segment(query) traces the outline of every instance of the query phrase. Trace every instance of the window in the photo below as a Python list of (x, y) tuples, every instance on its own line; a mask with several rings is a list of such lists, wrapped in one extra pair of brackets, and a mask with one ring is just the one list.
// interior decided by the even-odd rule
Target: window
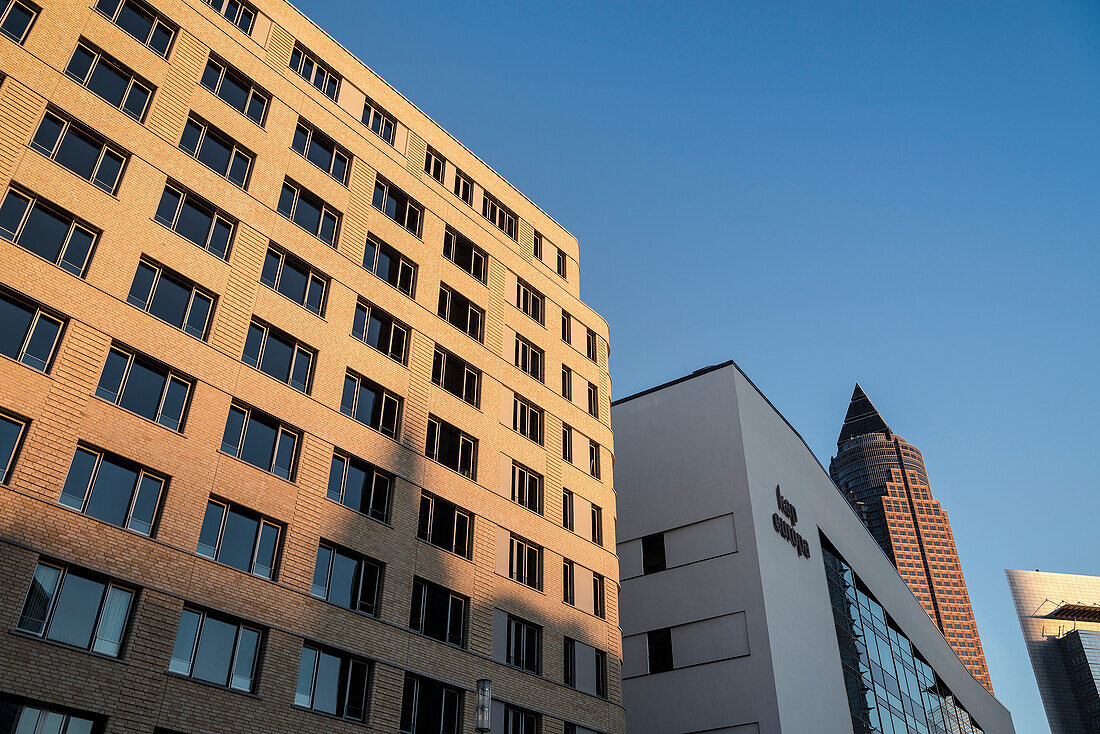
[(245, 33), (250, 35), (257, 13), (256, 9), (249, 3), (244, 0), (202, 0), (208, 5)]
[(179, 144), (180, 148), (214, 171), (242, 189), (246, 187), (253, 162), (254, 156), (225, 134), (191, 114), (188, 119)]
[(66, 70), (68, 75), (95, 94), (140, 122), (144, 116), (154, 89), (151, 85), (135, 76), (133, 72), (118, 62), (81, 41), (78, 45)]
[(47, 313), (35, 305), (13, 298), (0, 290), (0, 353), (37, 370), (44, 372), (49, 368), (59, 339), (64, 322), (60, 319)]
[(294, 705), (346, 719), (361, 722), (366, 721), (368, 706), (368, 691), (371, 673), (371, 665), (368, 661), (342, 653), (333, 652), (307, 644), (303, 646), (294, 701)]
[(460, 233), (448, 226), (445, 232), (443, 250), (443, 255), (484, 284), (486, 280), (486, 266), (487, 256), (484, 251)]
[(541, 234), (535, 231), (533, 239), (533, 254), (536, 259), (542, 260), (543, 254), (543, 238)]
[(378, 615), (383, 564), (347, 549), (322, 542), (318, 547), (311, 593), (317, 597), (351, 610), (374, 616)]
[(86, 127), (48, 108), (31, 142), (31, 146), (72, 172), (111, 194), (115, 193), (129, 155), (107, 143), (103, 137)]
[(587, 406), (589, 414), (599, 419), (599, 398), (598, 387), (589, 381), (587, 392)]
[(600, 456), (600, 448), (598, 443), (590, 439), (589, 442), (589, 452), (590, 464), (589, 469), (590, 475), (597, 479), (601, 479)]
[(335, 101), (338, 96), (341, 77), (319, 60), (310, 52), (299, 44), (295, 44), (288, 67), (331, 99)]
[(465, 621), (469, 600), (465, 597), (455, 593), (446, 588), (419, 578), (414, 578), (410, 623), (410, 628), (434, 639), (464, 648)]
[(382, 522), (387, 522), (389, 518), (390, 499), (393, 476), (364, 461), (336, 450), (333, 455), (327, 491), (328, 498)]
[(404, 734), (460, 734), (460, 712), (462, 705), (462, 692), (458, 689), (440, 682), (406, 672), (403, 691), (400, 730)]
[(473, 206), (473, 184), (472, 180), (460, 171), (456, 169), (456, 174), (454, 188), (455, 195), (471, 207)]
[(655, 573), (666, 569), (666, 558), (663, 532), (645, 536), (641, 539), (642, 555), (642, 568), (643, 574)]
[(96, 722), (89, 718), (85, 718), (56, 711), (25, 706), (18, 708), (19, 714), (11, 731), (17, 734), (90, 734), (94, 729)]
[(175, 32), (174, 28), (161, 15), (139, 0), (97, 0), (96, 9), (127, 33), (162, 57), (167, 57)]
[(513, 430), (542, 446), (544, 412), (540, 409), (519, 396), (514, 396), (513, 423)]
[(559, 248), (556, 255), (556, 271), (558, 275), (564, 279), (567, 279), (567, 265), (568, 259), (566, 253)]
[(521, 280), (517, 282), (517, 291), (516, 306), (527, 315), (540, 324), (544, 324), (544, 299), (543, 295)]
[(242, 507), (211, 499), (208, 503), (200, 531), (197, 553), (223, 564), (266, 579), (273, 579), (279, 542), (280, 526), (274, 522)]
[(39, 197), (11, 189), (0, 206), (0, 235), (78, 277), (83, 277), (93, 249), (98, 233), (69, 214), (55, 207)]
[(477, 439), (470, 436), (454, 426), (434, 416), (429, 416), (425, 455), (471, 479), (476, 481), (476, 467)]
[(269, 99), (269, 95), (255, 86), (251, 80), (226, 63), (211, 57), (201, 78), (201, 84), (232, 107), (260, 126), (264, 124)]
[(433, 149), (429, 147), (426, 153), (424, 171), (440, 183), (444, 183), (445, 165), (445, 159)]
[(593, 573), (593, 577), (592, 581), (593, 587), (593, 613), (596, 617), (605, 618), (606, 613), (605, 608), (605, 581), (603, 576)]
[(0, 484), (7, 484), (10, 480), (15, 461), (15, 457), (20, 447), (28, 422), (0, 413)]
[(414, 297), (417, 265), (392, 247), (369, 234), (365, 246), (363, 267), (411, 298)]
[(565, 683), (571, 687), (601, 697), (607, 697), (607, 685), (606, 652), (594, 648), (578, 641), (565, 637)]
[(562, 431), (562, 459), (569, 463), (573, 463), (573, 430), (570, 426), (563, 424)]
[(542, 548), (513, 534), (510, 538), (509, 578), (536, 589), (541, 589)]
[(674, 668), (671, 628), (664, 628), (646, 632), (648, 655), (648, 672), (652, 674), (668, 671)]
[(311, 386), (312, 374), (315, 352), (298, 341), (293, 337), (260, 321), (253, 319), (249, 327), (242, 357), (243, 362), (288, 385), (295, 389), (308, 394)]
[(592, 329), (588, 328), (586, 336), (586, 356), (595, 363), (598, 359), (598, 342), (596, 333)]
[(328, 278), (295, 256), (274, 247), (269, 247), (259, 281), (273, 289), (317, 315), (324, 316), (325, 298), (328, 282)]
[(591, 539), (593, 543), (603, 546), (603, 527), (602, 508), (592, 503), (591, 508)]
[(573, 531), (575, 524), (574, 514), (575, 500), (573, 492), (567, 489), (563, 489), (563, 528)]
[(575, 565), (573, 561), (563, 558), (563, 603), (571, 605), (575, 605)]
[(378, 384), (349, 370), (346, 376), (341, 403), (341, 412), (368, 426), (373, 428), (392, 438), (396, 438), (400, 417), (401, 399)]
[(160, 266), (151, 263), (143, 259), (139, 264), (127, 299), (130, 303), (197, 338), (204, 339), (213, 305), (213, 297), (182, 277)]
[(410, 198), (401, 190), (381, 178), (377, 178), (372, 202), (374, 207), (417, 237), (421, 235), (422, 207)]
[(438, 315), (476, 340), (482, 342), (484, 338), (484, 310), (476, 306), (470, 301), (452, 288), (441, 283), (438, 306)]
[(364, 104), (362, 119), (363, 124), (392, 146), (395, 138), (395, 127), (394, 120), (373, 101), (367, 98)]
[(252, 409), (235, 404), (230, 408), (220, 450), (290, 482), (294, 477), (298, 432), (282, 424), (277, 420)]
[(541, 649), (541, 627), (513, 615), (509, 614), (507, 618), (507, 664), (538, 675), (541, 669), (540, 653)]
[(171, 672), (224, 687), (247, 692), (252, 692), (257, 671), (262, 633), (259, 629), (238, 622), (230, 618), (185, 608), (181, 614), (169, 668)]
[(230, 243), (234, 229), (234, 222), (217, 210), (210, 204), (196, 195), (169, 184), (165, 187), (155, 217), (160, 222), (193, 243), (222, 259), (228, 259)]
[(517, 220), (515, 215), (487, 192), (483, 192), (483, 216), (513, 240), (517, 240)]
[(504, 708), (504, 734), (538, 734), (539, 730), (539, 715), (532, 712), (506, 705)]
[(543, 514), (543, 477), (517, 462), (513, 461), (512, 468), (512, 501), (538, 514)]
[(571, 343), (571, 329), (572, 317), (567, 312), (563, 311), (562, 314), (562, 319), (561, 338), (566, 344)]
[(442, 498), (426, 493), (422, 493), (420, 502), (417, 537), (438, 547), (468, 559), (472, 557), (471, 539), (473, 522), (471, 513)]
[(118, 347), (111, 347), (96, 392), (97, 396), (116, 405), (177, 432), (182, 430), (188, 399), (193, 383), (190, 379), (175, 371), (157, 364), (146, 358)]
[(335, 245), (341, 218), (341, 214), (320, 199), (289, 180), (285, 180), (282, 189), (278, 205), (279, 213), (322, 241), (332, 246)]
[(119, 656), (134, 591), (101, 576), (80, 570), (40, 563), (36, 568), (17, 626), (20, 631), (112, 657)]
[(406, 361), (409, 336), (409, 328), (394, 319), (391, 315), (366, 301), (360, 300), (357, 304), (353, 324), (352, 335), (402, 364)]
[(22, 44), (39, 12), (39, 8), (19, 0), (7, 0), (0, 8), (0, 31), (18, 44)]
[(433, 383), (474, 406), (478, 408), (480, 400), (480, 387), (482, 372), (464, 360), (437, 345), (434, 353), (432, 377)]
[(59, 499), (59, 503), (90, 516), (144, 535), (151, 535), (165, 482), (164, 478), (151, 473), (143, 467), (120, 457), (80, 446), (76, 450)]
[(573, 374), (572, 370), (563, 364), (562, 366), (561, 379), (561, 395), (568, 400), (572, 400), (572, 380)]
[(326, 135), (304, 120), (300, 118), (293, 137), (292, 148), (308, 160), (342, 184), (346, 185), (348, 172), (350, 165), (351, 155)]
[(542, 382), (544, 378), (544, 351), (517, 334), (515, 344), (515, 365), (535, 379)]

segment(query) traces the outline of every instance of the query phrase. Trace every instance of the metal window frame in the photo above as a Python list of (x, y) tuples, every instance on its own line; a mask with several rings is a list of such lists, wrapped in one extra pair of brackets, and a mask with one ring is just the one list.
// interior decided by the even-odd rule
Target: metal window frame
[[(100, 10), (97, 2), (94, 9), (140, 43), (161, 57), (167, 59), (177, 38), (178, 29), (174, 24), (167, 21), (164, 15), (147, 3), (130, 0), (119, 0), (113, 14), (109, 15)], [(124, 5), (129, 3), (148, 13), (153, 19), (148, 35), (144, 40), (134, 36), (117, 24), (117, 19)], [(162, 26), (170, 31), (170, 38), (168, 46), (162, 54), (150, 45), (158, 25)]]
[(10, 241), (22, 247), (21, 240), (27, 221), (35, 208), (40, 207), (69, 221), (69, 226), (60, 249), (56, 260), (51, 261), (55, 266), (62, 267), (72, 236), (77, 228), (92, 236), (88, 252), (77, 276), (83, 278), (95, 250), (100, 232), (85, 224), (80, 219), (39, 196), (14, 186), (10, 186), (5, 194), (5, 200), (8, 195), (14, 195), (26, 201), (27, 205)]
[[(115, 147), (102, 135), (83, 124), (60, 112), (52, 106), (48, 106), (40, 122), (35, 134), (47, 117), (52, 117), (63, 126), (59, 133), (52, 149), (48, 151), (43, 147), (36, 145), (33, 138), (28, 146), (72, 172), (77, 173), (56, 159), (65, 136), (74, 128), (99, 141), (100, 151), (89, 178), (85, 179), (94, 185), (112, 195), (116, 194), (130, 156), (120, 148)], [(110, 189), (101, 186), (97, 181), (97, 176), (101, 165), (108, 152), (112, 153), (119, 157), (122, 161), (117, 175)]]
[[(262, 90), (249, 78), (221, 59), (211, 54), (208, 58), (207, 65), (200, 77), (200, 86), (205, 88), (247, 119), (262, 128), (265, 124), (271, 101), (271, 95)], [(248, 94), (244, 104), (244, 109), (238, 108), (221, 95), (221, 88), (225, 77), (231, 73), (242, 86), (248, 86)], [(205, 74), (205, 70), (211, 63), (220, 69), (218, 80), (213, 89), (202, 83), (202, 78)], [(248, 115), (247, 111), (251, 106), (252, 100), (257, 97), (263, 99), (264, 103), (260, 120), (255, 120)]]
[(37, 6), (22, 0), (8, 0), (5, 4), (2, 12), (0, 12), (0, 26), (6, 20), (11, 10), (15, 5), (19, 5), (30, 11), (32, 17), (21, 37), (17, 39), (9, 35), (8, 37), (18, 45), (22, 45), (26, 39), (34, 25), (41, 11)]
[[(66, 71), (70, 78), (74, 79), (81, 85), (124, 113), (142, 123), (148, 111), (155, 89), (151, 84), (142, 79), (140, 80), (135, 73), (111, 57), (87, 43), (82, 39), (78, 42), (77, 49), (83, 48), (94, 57), (86, 75), (80, 80)], [(99, 64), (104, 63), (111, 67), (122, 76), (127, 77), (128, 82), (120, 103), (116, 105), (102, 97), (87, 85)], [(148, 95), (140, 115), (134, 116), (125, 109), (127, 100), (134, 85), (146, 90)]]
[[(113, 343), (108, 352), (108, 360), (111, 352), (116, 352), (126, 357), (127, 361), (114, 401), (110, 401), (97, 394), (96, 397), (123, 409), (120, 403), (128, 381), (133, 364), (137, 361), (142, 361), (158, 370), (163, 370), (165, 379), (153, 418), (148, 418), (132, 411), (126, 410), (134, 415), (144, 418), (178, 433), (182, 433), (195, 382), (173, 368), (159, 365), (133, 350), (121, 347)], [(173, 379), (185, 386), (186, 392), (178, 428), (173, 428), (160, 422), (165, 399)]]
[[(146, 304), (141, 310), (162, 321), (171, 325), (189, 335), (204, 341), (208, 332), (212, 319), (216, 297), (212, 292), (207, 291), (183, 276), (143, 256), (139, 261), (139, 265), (144, 264), (154, 271), (154, 277), (147, 296)], [(151, 311), (152, 302), (162, 277), (166, 272), (171, 276), (186, 283), (189, 287), (191, 292), (183, 317), (183, 325), (176, 327), (158, 316)], [(194, 335), (186, 329), (194, 302), (198, 295), (207, 298), (210, 304), (201, 337)]]
[[(118, 659), (118, 655), (108, 655), (94, 650), (103, 620), (104, 607), (112, 589), (116, 588), (129, 592), (131, 596), (124, 625), (122, 637), (119, 642), (121, 654), (121, 644), (125, 639), (134, 601), (137, 595), (137, 589), (130, 585), (119, 583), (112, 578), (89, 570), (89, 574), (83, 577), (104, 584), (104, 589), (97, 606), (93, 627), (88, 646), (79, 648), (96, 654)], [(47, 606), (42, 630), (39, 634), (18, 628), (18, 620), (15, 627), (21, 632), (45, 640), (49, 640), (49, 632), (53, 624), (56, 605), (72, 567), (63, 563), (40, 561), (36, 564), (35, 572), (40, 565), (58, 570), (59, 574), (56, 587)], [(34, 573), (30, 582), (34, 583)], [(27, 600), (24, 595), (24, 607)]]

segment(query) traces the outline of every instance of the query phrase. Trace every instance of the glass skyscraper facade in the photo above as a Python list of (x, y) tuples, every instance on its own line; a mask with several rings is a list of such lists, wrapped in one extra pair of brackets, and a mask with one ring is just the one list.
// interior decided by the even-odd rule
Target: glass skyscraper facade
[(1100, 631), (1077, 629), (1066, 634), (1059, 641), (1072, 693), (1085, 732), (1100, 732), (1100, 664)]

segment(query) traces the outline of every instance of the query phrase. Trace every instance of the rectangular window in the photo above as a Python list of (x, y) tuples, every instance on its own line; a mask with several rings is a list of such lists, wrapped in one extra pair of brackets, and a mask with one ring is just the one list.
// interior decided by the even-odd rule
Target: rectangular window
[(647, 632), (648, 671), (650, 674), (668, 671), (674, 669), (674, 663), (671, 632), (671, 628), (664, 628)]
[(409, 297), (414, 297), (417, 265), (403, 255), (394, 248), (378, 239), (372, 235), (368, 235), (365, 246), (363, 267), (391, 285)]
[(464, 296), (445, 284), (441, 284), (437, 312), (439, 316), (478, 341), (483, 343), (484, 335), (484, 310), (476, 306)]
[(370, 427), (392, 438), (396, 438), (398, 430), (402, 399), (369, 379), (349, 370), (346, 376), (341, 403), (341, 412)]
[(155, 219), (186, 239), (222, 259), (228, 260), (230, 244), (235, 226), (234, 222), (208, 202), (193, 193), (170, 184), (165, 187), (156, 213)]
[(0, 354), (45, 373), (50, 367), (65, 321), (44, 311), (35, 304), (17, 299), (0, 290)]
[(474, 406), (479, 408), (482, 372), (454, 354), (437, 345), (434, 352), (432, 378), (433, 383)]
[(507, 664), (512, 666), (539, 675), (541, 670), (541, 627), (513, 615), (509, 614), (507, 618)]
[(92, 719), (51, 710), (26, 706), (16, 707), (19, 715), (15, 719), (14, 727), (11, 731), (17, 734), (89, 734), (95, 730), (96, 722)]
[(462, 692), (458, 689), (440, 682), (406, 672), (403, 691), (400, 730), (404, 734), (459, 734), (461, 730), (460, 725), (460, 714), (462, 706)]
[(295, 44), (289, 63), (289, 68), (335, 102), (338, 96), (341, 77), (300, 44)]
[(573, 463), (573, 430), (570, 426), (563, 424), (562, 431), (562, 459), (569, 463)]
[(297, 184), (287, 179), (283, 185), (278, 205), (279, 213), (330, 246), (335, 246), (342, 214)]
[(254, 159), (254, 155), (228, 136), (192, 114), (187, 121), (179, 145), (181, 149), (218, 174), (242, 189), (246, 188)]
[(542, 548), (513, 534), (510, 539), (509, 578), (536, 589), (541, 589), (542, 583)]
[(567, 489), (563, 489), (563, 527), (568, 530), (573, 530), (575, 525), (574, 508), (575, 505), (573, 492)]
[(573, 561), (563, 558), (563, 603), (571, 605), (575, 605), (575, 565)]
[(413, 630), (437, 640), (461, 647), (465, 646), (465, 626), (469, 599), (444, 587), (419, 578), (414, 578), (411, 612), (409, 627)]
[(198, 339), (205, 339), (213, 307), (214, 297), (183, 277), (158, 265), (141, 259), (126, 301)]
[(544, 324), (544, 296), (540, 293), (521, 280), (517, 282), (517, 289), (516, 306), (527, 315), (540, 324)]
[(98, 397), (177, 432), (182, 431), (193, 380), (171, 369), (158, 364), (147, 358), (118, 347), (111, 347), (95, 393)]
[(221, 446), (221, 451), (289, 481), (293, 481), (299, 433), (275, 419), (249, 408), (235, 404), (230, 408)]
[(58, 266), (77, 277), (83, 277), (99, 233), (74, 217), (41, 198), (11, 188), (0, 206), (0, 235), (32, 253)]
[(324, 317), (325, 297), (329, 281), (328, 277), (316, 270), (300, 259), (276, 247), (269, 246), (260, 278), (260, 282), (273, 289), (317, 315)]
[[(565, 637), (565, 684), (573, 688), (601, 697), (607, 697), (606, 652), (602, 651), (570, 638)], [(578, 671), (585, 671), (585, 677), (578, 676)], [(583, 659), (578, 663), (578, 657)], [(591, 657), (591, 664), (587, 659)]]
[(591, 539), (593, 543), (603, 546), (603, 527), (602, 508), (592, 503), (591, 508)]
[(406, 363), (409, 335), (409, 327), (396, 320), (388, 313), (364, 300), (357, 302), (353, 324), (352, 335), (402, 364)]
[(170, 672), (236, 690), (252, 692), (257, 673), (262, 635), (261, 630), (220, 614), (212, 614), (186, 608), (181, 613), (169, 668)]
[(472, 534), (473, 522), (471, 513), (444, 499), (427, 493), (422, 493), (420, 502), (417, 537), (438, 547), (468, 559), (472, 558)]
[(306, 394), (310, 391), (316, 352), (284, 332), (262, 322), (254, 318), (250, 324), (242, 357), (243, 362)]
[(343, 653), (331, 651), (307, 644), (303, 646), (294, 701), (294, 705), (353, 721), (365, 722), (368, 714), (368, 693), (372, 667), (369, 661)]
[(562, 249), (557, 249), (556, 260), (556, 271), (558, 275), (564, 279), (567, 279), (567, 267), (568, 259), (566, 254)]
[(460, 171), (456, 169), (456, 173), (454, 187), (454, 192), (457, 197), (471, 207), (473, 206), (473, 183), (471, 179)]
[(544, 413), (541, 409), (517, 395), (514, 399), (513, 420), (513, 430), (540, 445), (543, 441), (543, 435)]
[(95, 49), (82, 40), (78, 45), (66, 70), (67, 74), (77, 82), (136, 120), (142, 121), (155, 87), (136, 76), (131, 70), (112, 58)]
[(87, 515), (147, 536), (152, 534), (165, 482), (165, 478), (153, 474), (143, 467), (120, 457), (80, 446), (76, 450), (58, 502)]
[(539, 734), (539, 715), (535, 713), (507, 705), (504, 708), (504, 734)]
[(300, 118), (296, 128), (292, 142), (293, 149), (319, 168), (342, 184), (346, 185), (352, 155), (311, 124)]
[(487, 256), (485, 252), (471, 241), (460, 233), (448, 226), (445, 232), (443, 250), (443, 255), (484, 284), (487, 276), (486, 268)]
[(231, 23), (247, 34), (251, 33), (257, 13), (256, 8), (244, 0), (202, 0)]
[(605, 608), (605, 581), (603, 576), (593, 573), (593, 613), (596, 617), (605, 618), (606, 613)]
[(598, 387), (589, 381), (587, 391), (587, 407), (589, 414), (599, 419), (599, 398)]
[(541, 261), (543, 256), (543, 238), (541, 234), (535, 231), (533, 239), (533, 254), (535, 258)]
[(376, 180), (372, 203), (375, 208), (416, 236), (420, 238), (423, 207), (402, 191), (379, 176)]
[(568, 400), (572, 400), (572, 388), (573, 374), (572, 370), (563, 364), (562, 366), (561, 387), (561, 395)]
[(572, 317), (567, 312), (563, 311), (562, 314), (562, 319), (561, 338), (566, 344), (571, 343), (571, 329)]
[(274, 579), (281, 531), (280, 524), (242, 507), (211, 499), (208, 503), (201, 527), (197, 553), (223, 564), (266, 579)]
[(429, 419), (425, 455), (471, 479), (476, 481), (476, 458), (478, 441), (451, 424), (431, 415)]
[(589, 452), (590, 464), (589, 469), (590, 475), (597, 479), (601, 479), (600, 452), (600, 445), (590, 438), (589, 443)]
[(592, 329), (588, 328), (586, 336), (586, 355), (591, 361), (596, 362), (598, 359), (598, 341), (596, 333)]
[(16, 455), (20, 449), (28, 423), (27, 421), (10, 416), (0, 412), (0, 484), (7, 484), (11, 477), (15, 462)]
[(345, 548), (323, 542), (318, 547), (311, 593), (317, 597), (351, 610), (374, 616), (378, 614), (384, 564)]
[(108, 143), (105, 138), (89, 128), (50, 108), (46, 112), (31, 142), (32, 147), (82, 178), (111, 194), (115, 194), (129, 155), (120, 149)]
[(118, 657), (135, 592), (104, 577), (83, 570), (40, 563), (36, 568), (17, 626), (23, 632), (112, 657)]
[(270, 97), (267, 93), (260, 89), (248, 78), (234, 68), (212, 56), (209, 60), (201, 78), (201, 84), (228, 104), (258, 125), (263, 126)]
[(429, 146), (426, 153), (424, 168), (425, 172), (440, 183), (444, 183), (445, 167), (445, 160), (440, 154)]
[(643, 574), (655, 573), (666, 569), (666, 558), (663, 532), (645, 536), (641, 539), (642, 553), (642, 566)]
[(543, 350), (517, 334), (515, 344), (515, 352), (514, 363), (521, 370), (540, 382), (544, 381), (544, 365), (545, 359)]
[(517, 219), (515, 214), (505, 207), (496, 199), (487, 192), (483, 192), (483, 216), (513, 240), (517, 240)]
[(543, 476), (514, 461), (512, 467), (512, 501), (538, 514), (543, 514)]
[(0, 6), (0, 32), (7, 36), (17, 44), (22, 44), (39, 12), (39, 8), (21, 0), (8, 0)]
[(393, 118), (368, 97), (365, 102), (361, 122), (373, 132), (392, 146), (395, 139), (395, 124)]
[(174, 25), (168, 22), (162, 15), (140, 0), (97, 0), (96, 9), (124, 31), (159, 55), (166, 58), (175, 35)]
[(328, 498), (382, 522), (388, 522), (391, 496), (394, 477), (369, 463), (339, 451), (335, 451), (333, 455), (327, 491)]

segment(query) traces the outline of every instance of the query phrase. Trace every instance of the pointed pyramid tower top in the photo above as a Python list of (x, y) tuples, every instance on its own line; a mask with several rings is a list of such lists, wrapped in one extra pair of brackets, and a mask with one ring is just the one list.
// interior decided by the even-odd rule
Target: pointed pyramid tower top
[(870, 433), (884, 433), (889, 435), (891, 430), (858, 383), (856, 383), (849, 406), (838, 440), (838, 450), (849, 440), (857, 436)]

